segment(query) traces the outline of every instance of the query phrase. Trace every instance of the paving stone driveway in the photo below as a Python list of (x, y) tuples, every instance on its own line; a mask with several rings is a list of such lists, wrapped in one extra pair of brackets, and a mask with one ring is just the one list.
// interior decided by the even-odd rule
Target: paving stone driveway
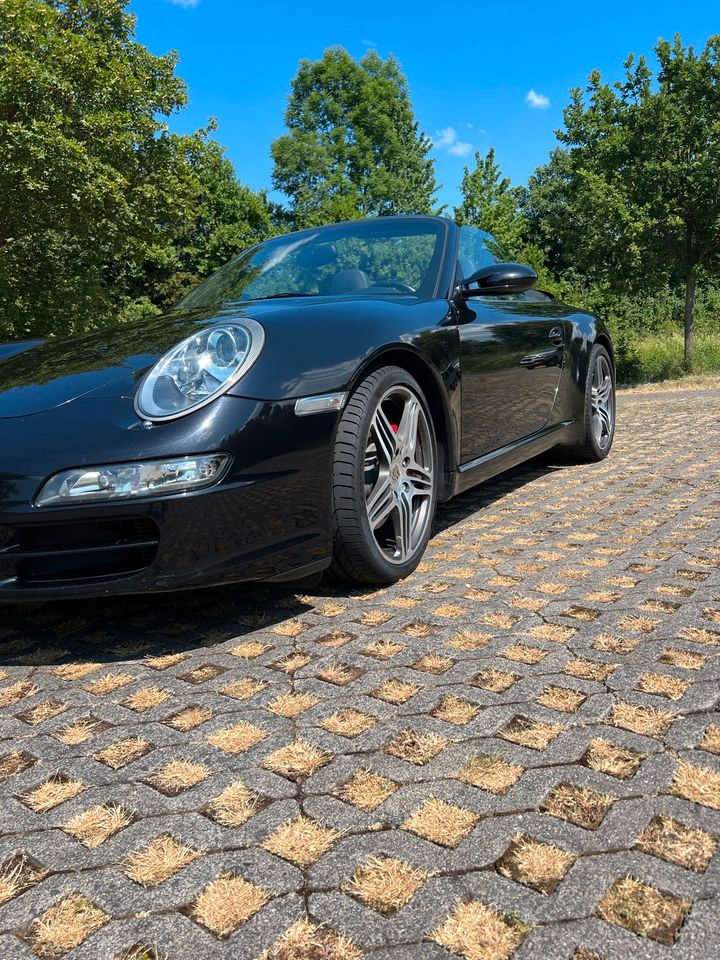
[(271, 960), (423, 960), (431, 958), (712, 958), (720, 952), (720, 722), (716, 710), (720, 695), (720, 392), (706, 391), (625, 396), (615, 451), (601, 466), (573, 467), (534, 462), (443, 507), (426, 560), (417, 574), (395, 587), (366, 593), (321, 591), (305, 596), (259, 588), (241, 588), (151, 599), (2, 609), (0, 628), (0, 957), (137, 958)]

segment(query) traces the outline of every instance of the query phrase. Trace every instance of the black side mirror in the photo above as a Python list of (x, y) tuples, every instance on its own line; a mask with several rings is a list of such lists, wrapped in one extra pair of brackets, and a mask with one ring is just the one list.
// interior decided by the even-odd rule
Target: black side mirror
[(465, 297), (519, 293), (527, 290), (534, 286), (537, 281), (537, 274), (532, 268), (526, 265), (515, 263), (497, 263), (480, 268), (469, 277), (462, 280), (459, 287), (461, 296)]

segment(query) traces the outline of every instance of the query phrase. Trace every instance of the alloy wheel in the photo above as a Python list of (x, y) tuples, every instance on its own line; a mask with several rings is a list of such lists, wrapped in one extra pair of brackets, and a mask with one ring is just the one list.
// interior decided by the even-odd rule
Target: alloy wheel
[(417, 395), (406, 386), (394, 386), (380, 398), (373, 415), (367, 439), (364, 468), (365, 504), (370, 529), (378, 547), (389, 562), (404, 565), (423, 546), (432, 515), (434, 484), (432, 435), (426, 414)]
[(610, 364), (606, 356), (600, 354), (596, 359), (593, 370), (591, 390), (592, 424), (595, 439), (600, 450), (606, 450), (612, 441), (615, 418), (615, 400), (613, 380)]

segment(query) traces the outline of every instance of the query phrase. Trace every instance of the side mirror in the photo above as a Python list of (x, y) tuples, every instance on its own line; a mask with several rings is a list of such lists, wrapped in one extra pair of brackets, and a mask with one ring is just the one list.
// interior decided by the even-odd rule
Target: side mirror
[(462, 280), (460, 284), (460, 295), (465, 297), (508, 294), (524, 292), (534, 286), (537, 281), (537, 274), (530, 266), (514, 263), (497, 263), (480, 268), (469, 277)]

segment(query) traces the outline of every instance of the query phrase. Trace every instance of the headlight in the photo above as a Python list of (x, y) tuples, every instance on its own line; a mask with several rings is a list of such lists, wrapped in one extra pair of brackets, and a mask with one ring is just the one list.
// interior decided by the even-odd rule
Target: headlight
[(120, 464), (85, 467), (61, 472), (46, 482), (35, 501), (37, 507), (91, 501), (101, 501), (168, 494), (208, 485), (218, 481), (226, 471), (231, 459), (227, 452), (207, 455)]
[(227, 390), (248, 371), (260, 353), (264, 342), (264, 331), (260, 324), (250, 318), (214, 325), (190, 336), (167, 353), (146, 375), (137, 393), (135, 404), (137, 413), (146, 420), (157, 421), (169, 420), (184, 415), (205, 405)]

